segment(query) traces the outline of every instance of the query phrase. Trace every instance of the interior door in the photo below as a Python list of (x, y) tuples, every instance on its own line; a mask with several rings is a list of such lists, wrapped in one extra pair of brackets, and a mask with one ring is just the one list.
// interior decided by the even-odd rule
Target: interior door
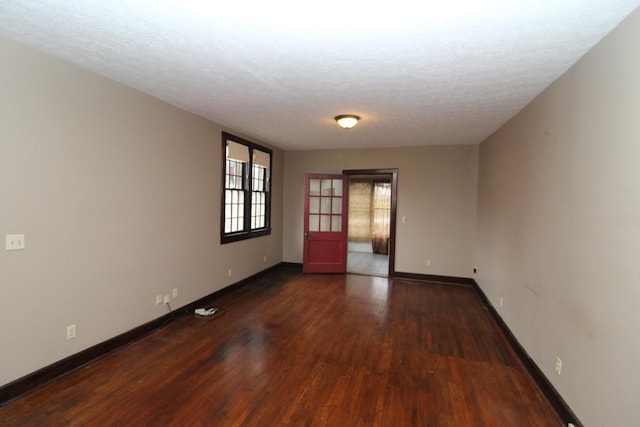
[(303, 272), (346, 273), (347, 226), (347, 175), (305, 174), (305, 181), (304, 243)]

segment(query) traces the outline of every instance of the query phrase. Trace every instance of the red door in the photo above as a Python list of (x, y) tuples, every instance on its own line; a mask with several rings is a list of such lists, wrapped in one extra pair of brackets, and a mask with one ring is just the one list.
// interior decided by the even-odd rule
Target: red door
[(346, 273), (347, 226), (347, 194), (346, 190), (347, 177), (343, 175), (331, 175), (305, 174), (304, 250), (303, 272)]

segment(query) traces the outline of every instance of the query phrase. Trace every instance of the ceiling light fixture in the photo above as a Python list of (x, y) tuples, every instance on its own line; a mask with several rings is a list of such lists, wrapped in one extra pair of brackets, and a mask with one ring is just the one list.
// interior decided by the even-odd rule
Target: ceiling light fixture
[(349, 129), (354, 127), (358, 122), (360, 119), (360, 117), (355, 115), (340, 115), (335, 117), (335, 119), (339, 126), (345, 129)]

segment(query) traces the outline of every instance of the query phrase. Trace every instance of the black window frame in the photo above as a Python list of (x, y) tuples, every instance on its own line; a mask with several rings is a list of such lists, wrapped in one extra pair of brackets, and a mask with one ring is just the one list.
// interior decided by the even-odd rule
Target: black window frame
[[(229, 243), (254, 238), (271, 234), (271, 183), (273, 156), (273, 151), (268, 148), (236, 136), (226, 132), (222, 132), (222, 162), (221, 203), (220, 240), (221, 244)], [(244, 194), (243, 209), (244, 227), (241, 231), (225, 232), (226, 209), (227, 202), (226, 197), (228, 188), (227, 187), (227, 146), (228, 142), (233, 142), (247, 147), (249, 154), (249, 162), (244, 165), (243, 170), (243, 185), (241, 190)], [(265, 222), (264, 227), (251, 229), (252, 212), (253, 188), (254, 183), (253, 176), (253, 153), (254, 149), (269, 154), (269, 166), (264, 181), (265, 205)]]

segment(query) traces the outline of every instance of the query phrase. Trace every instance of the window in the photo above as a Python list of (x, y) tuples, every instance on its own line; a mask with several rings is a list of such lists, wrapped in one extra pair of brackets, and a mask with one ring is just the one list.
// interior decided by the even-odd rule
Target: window
[(223, 160), (223, 187), (221, 225), (221, 244), (270, 234), (270, 196), (271, 150), (227, 133), (223, 131), (222, 138)]

